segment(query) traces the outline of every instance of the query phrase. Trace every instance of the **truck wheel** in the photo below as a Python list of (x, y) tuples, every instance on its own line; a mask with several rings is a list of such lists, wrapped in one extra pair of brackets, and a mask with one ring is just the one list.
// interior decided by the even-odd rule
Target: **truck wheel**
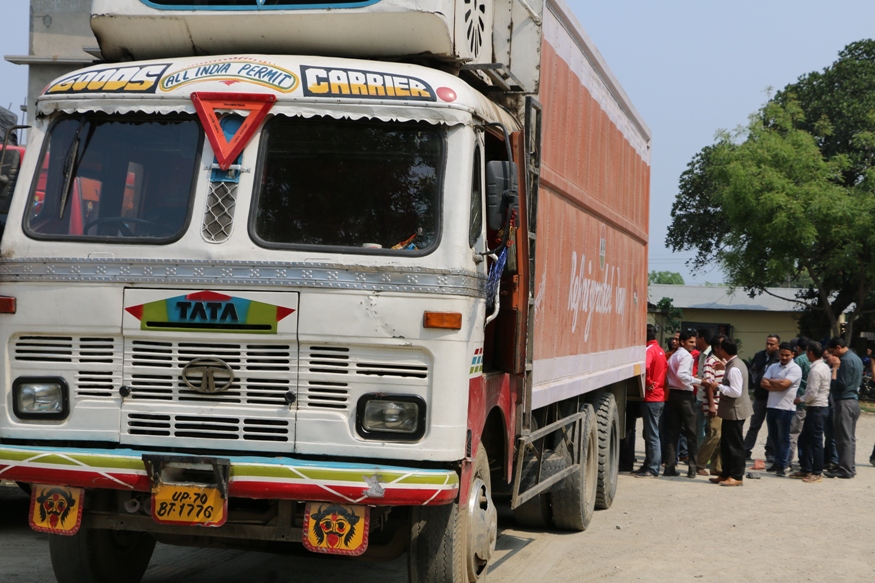
[[(580, 470), (566, 477), (552, 495), (552, 510), (553, 522), (556, 527), (564, 530), (583, 531), (588, 527), (595, 509), (598, 472), (598, 441), (596, 417), (591, 404), (581, 404), (581, 411), (586, 413), (582, 423), (581, 435), (576, 437), (572, 445), (580, 448)], [(557, 452), (564, 456), (568, 465), (572, 464), (572, 456), (563, 440), (557, 446)]]
[(408, 553), (408, 573), (410, 583), (460, 583), (465, 581), (476, 582), (486, 574), (488, 562), (494, 552), (497, 539), (497, 512), (491, 494), (491, 481), (488, 459), (485, 447), (480, 442), (476, 455), (467, 499), (450, 505), (413, 507), (411, 514), (411, 538)]
[[(535, 496), (513, 510), (513, 515), (516, 523), (520, 526), (536, 529), (544, 529), (549, 527), (551, 522), (551, 503), (549, 491)], [(560, 453), (547, 449), (543, 452), (543, 460), (541, 466), (541, 479), (544, 480), (564, 469), (567, 465), (566, 457)], [(524, 492), (538, 484), (538, 461), (535, 453), (531, 452), (524, 459), (520, 483), (520, 491)]]
[(609, 509), (616, 494), (618, 480), (619, 462), (620, 421), (616, 401), (614, 395), (608, 392), (603, 392), (595, 400), (593, 404), (596, 413), (598, 428), (598, 485), (596, 497), (596, 509)]
[(49, 548), (52, 565), (58, 583), (138, 583), (146, 570), (155, 546), (155, 539), (146, 533), (83, 528), (74, 536), (49, 535)]

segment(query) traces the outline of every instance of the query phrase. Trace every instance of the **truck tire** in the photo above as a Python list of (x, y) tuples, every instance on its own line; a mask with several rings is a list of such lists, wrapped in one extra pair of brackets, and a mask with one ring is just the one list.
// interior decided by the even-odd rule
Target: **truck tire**
[(593, 404), (596, 415), (598, 427), (598, 486), (596, 496), (596, 509), (609, 509), (616, 494), (618, 480), (619, 462), (620, 421), (616, 401), (614, 395), (608, 392), (602, 392), (595, 400)]
[(408, 575), (410, 583), (462, 583), (466, 581), (474, 583), (485, 576), (489, 560), (494, 552), (497, 539), (497, 512), (491, 494), (491, 481), (488, 458), (485, 447), (480, 442), (475, 458), (467, 500), (447, 505), (413, 507), (411, 513), (411, 535), (408, 553)]
[[(581, 405), (581, 412), (585, 413), (582, 423), (581, 435), (573, 441), (573, 445), (580, 448), (580, 469), (566, 477), (552, 495), (552, 516), (554, 525), (559, 529), (577, 531), (583, 531), (589, 526), (594, 512), (596, 500), (598, 471), (598, 436), (596, 416), (591, 405), (587, 403)], [(559, 441), (556, 452), (564, 456), (568, 465), (572, 464), (572, 457), (564, 441)]]
[[(528, 528), (539, 529), (544, 529), (549, 527), (551, 523), (551, 500), (549, 491), (537, 495), (513, 510), (513, 515), (517, 525)], [(567, 465), (566, 457), (560, 453), (548, 449), (544, 450), (541, 472), (541, 479), (543, 480), (563, 470)], [(523, 466), (520, 483), (520, 492), (524, 492), (538, 483), (538, 461), (535, 453), (531, 451), (531, 455), (526, 456)]]
[(155, 539), (147, 533), (84, 528), (72, 536), (49, 535), (49, 549), (53, 570), (58, 583), (138, 583), (142, 578), (147, 568), (155, 546)]

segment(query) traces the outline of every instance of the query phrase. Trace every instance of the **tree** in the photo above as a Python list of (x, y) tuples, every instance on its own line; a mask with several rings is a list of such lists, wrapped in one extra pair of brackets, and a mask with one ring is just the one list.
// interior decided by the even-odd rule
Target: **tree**
[(662, 328), (666, 334), (673, 334), (681, 328), (683, 317), (683, 313), (681, 309), (674, 307), (672, 299), (667, 297), (663, 297), (656, 303), (656, 311), (659, 315), (662, 322)]
[(717, 261), (725, 271), (730, 284), (742, 287), (752, 296), (787, 281), (812, 282), (792, 298), (811, 312), (819, 312), (834, 336), (839, 334), (838, 315), (853, 303), (845, 338), (852, 338), (854, 321), (867, 312), (867, 302), (875, 288), (875, 169), (875, 41), (860, 41), (845, 48), (836, 62), (821, 73), (810, 73), (781, 91), (750, 118), (748, 125), (733, 133), (721, 132), (714, 144), (706, 147), (695, 156), (680, 179), (680, 191), (672, 208), (672, 220), (666, 243), (672, 250), (698, 250), (698, 256), (690, 263), (694, 271)]
[(667, 271), (650, 271), (648, 278), (648, 283), (651, 284), (676, 285), (684, 285), (684, 280), (680, 273)]

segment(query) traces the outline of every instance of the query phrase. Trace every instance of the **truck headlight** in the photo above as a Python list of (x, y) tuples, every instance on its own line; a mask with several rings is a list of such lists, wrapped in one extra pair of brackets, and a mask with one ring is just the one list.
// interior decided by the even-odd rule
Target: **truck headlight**
[(65, 419), (68, 415), (68, 388), (66, 382), (60, 377), (18, 377), (13, 383), (12, 391), (13, 395), (13, 410), (16, 416), (22, 419)]
[(425, 431), (425, 402), (418, 396), (400, 395), (370, 394), (362, 397), (359, 401), (357, 409), (357, 428), (360, 435), (364, 438), (394, 441), (414, 441), (420, 439)]

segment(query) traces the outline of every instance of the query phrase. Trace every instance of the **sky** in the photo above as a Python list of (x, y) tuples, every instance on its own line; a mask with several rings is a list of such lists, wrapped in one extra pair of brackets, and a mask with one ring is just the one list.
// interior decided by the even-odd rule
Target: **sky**
[[(675, 254), (664, 247), (672, 203), (676, 196), (679, 177), (697, 151), (712, 143), (718, 130), (739, 127), (766, 101), (768, 88), (780, 89), (808, 72), (822, 69), (836, 60), (839, 51), (850, 42), (875, 36), (875, 3), (871, 0), (833, 0), (829, 3), (811, 0), (735, 0), (728, 2), (693, 0), (566, 0), (652, 131), (650, 234), (650, 270), (680, 272), (687, 283), (723, 282), (723, 275), (717, 267), (693, 274), (685, 266), (692, 254)], [(4, 34), (0, 35), (0, 55), (28, 53), (28, 0), (3, 0)], [(1, 61), (0, 66), (0, 104), (17, 112), (26, 97), (26, 68)]]
[[(1, 0), (3, 20), (6, 24), (0, 38), (0, 58), (9, 55), (27, 55), (29, 43), (29, 0)], [(15, 113), (22, 122), (24, 118), (19, 106), (25, 103), (27, 95), (27, 67), (12, 64), (2, 59), (0, 63), (0, 106), (9, 109)], [(0, 146), (4, 137), (0, 134)]]

